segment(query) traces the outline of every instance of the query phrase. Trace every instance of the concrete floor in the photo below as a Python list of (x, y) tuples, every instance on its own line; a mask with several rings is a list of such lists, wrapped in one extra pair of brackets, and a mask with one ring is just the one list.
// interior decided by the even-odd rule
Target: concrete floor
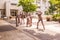
[(23, 30), (18, 30), (17, 28), (10, 25), (11, 24), (3, 20), (0, 20), (0, 40), (29, 40), (27, 39), (31, 40), (35, 40), (35, 39), (27, 35), (23, 32), (21, 31)]
[[(42, 26), (41, 23), (39, 24), (39, 29), (36, 29), (37, 26), (36, 26), (37, 19), (33, 19), (33, 25), (31, 27), (26, 27), (26, 25), (24, 24), (21, 25), (19, 24), (19, 26), (17, 27), (15, 26), (15, 20), (4, 21), (5, 23), (5, 24), (1, 22), (0, 22), (1, 26), (0, 26), (0, 29), (1, 31), (0, 31), (0, 34), (1, 35), (0, 38), (1, 40), (28, 40), (29, 39), (29, 40), (38, 40), (39, 39), (39, 40), (60, 40), (60, 24), (58, 22), (50, 21), (50, 22), (44, 21), (45, 27), (46, 28), (45, 31), (42, 31), (43, 28)], [(3, 27), (2, 24), (4, 24)], [(7, 24), (9, 24), (8, 26)], [(5, 28), (3, 28), (4, 26)], [(19, 30), (22, 30), (22, 31)], [(29, 34), (29, 35), (26, 34)], [(23, 32), (22, 31), (23, 31)], [(30, 35), (30, 36), (29, 36)], [(36, 38), (37, 38), (37, 39)]]

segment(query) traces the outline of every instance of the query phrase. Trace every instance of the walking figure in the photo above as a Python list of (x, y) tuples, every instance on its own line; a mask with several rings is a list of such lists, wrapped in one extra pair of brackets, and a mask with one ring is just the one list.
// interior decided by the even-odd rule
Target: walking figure
[(28, 14), (27, 19), (27, 26), (32, 26), (32, 18), (30, 14)]
[(42, 17), (41, 14), (42, 16), (42, 12), (40, 11), (37, 12), (38, 17), (37, 28), (38, 29), (39, 24), (40, 20), (43, 26), (44, 31), (45, 29)]
[(21, 20), (22, 24), (25, 24), (25, 19), (24, 21), (25, 17), (25, 13), (23, 12), (22, 11)]
[(21, 21), (22, 16), (22, 12), (20, 11), (18, 11), (16, 15), (16, 25), (17, 27), (19, 23), (22, 24)]
[(21, 19), (21, 15), (19, 11), (17, 11), (16, 18), (16, 28), (20, 22), (21, 24), (20, 17)]

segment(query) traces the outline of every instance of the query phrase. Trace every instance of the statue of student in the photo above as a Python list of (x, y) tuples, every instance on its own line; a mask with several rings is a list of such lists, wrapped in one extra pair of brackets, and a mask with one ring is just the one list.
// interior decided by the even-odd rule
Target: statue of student
[(38, 19), (37, 26), (37, 30), (38, 28), (40, 20), (42, 24), (43, 26), (44, 31), (45, 29), (42, 17), (42, 12), (41, 11), (37, 11)]

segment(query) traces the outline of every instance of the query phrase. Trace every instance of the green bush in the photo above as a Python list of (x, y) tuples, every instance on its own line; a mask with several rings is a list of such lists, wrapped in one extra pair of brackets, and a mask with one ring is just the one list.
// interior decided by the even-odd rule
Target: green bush
[(45, 15), (51, 15), (53, 14), (48, 11), (45, 11)]
[(52, 18), (53, 18), (54, 21), (58, 21), (60, 18), (60, 14), (54, 14)]
[(45, 11), (45, 15), (49, 15), (48, 11)]
[(18, 6), (22, 6), (24, 12), (29, 13), (27, 12), (32, 12), (36, 11), (37, 7), (36, 3), (35, 5), (34, 2), (36, 0), (19, 0), (19, 2)]

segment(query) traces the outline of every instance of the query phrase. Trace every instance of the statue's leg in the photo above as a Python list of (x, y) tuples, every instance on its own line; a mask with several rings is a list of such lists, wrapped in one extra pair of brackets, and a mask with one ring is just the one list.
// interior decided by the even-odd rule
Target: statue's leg
[(40, 20), (38, 20), (37, 25), (37, 30), (39, 25)]
[(45, 31), (45, 27), (43, 21), (44, 20), (41, 20), (42, 26), (43, 24), (43, 28)]
[(28, 27), (29, 21), (27, 18), (26, 27)]
[(20, 17), (18, 15), (17, 19), (18, 17), (18, 23), (20, 23)]
[(18, 19), (17, 21), (18, 17), (16, 15), (16, 28), (18, 25)]
[(30, 26), (32, 26), (32, 19), (30, 19)]

